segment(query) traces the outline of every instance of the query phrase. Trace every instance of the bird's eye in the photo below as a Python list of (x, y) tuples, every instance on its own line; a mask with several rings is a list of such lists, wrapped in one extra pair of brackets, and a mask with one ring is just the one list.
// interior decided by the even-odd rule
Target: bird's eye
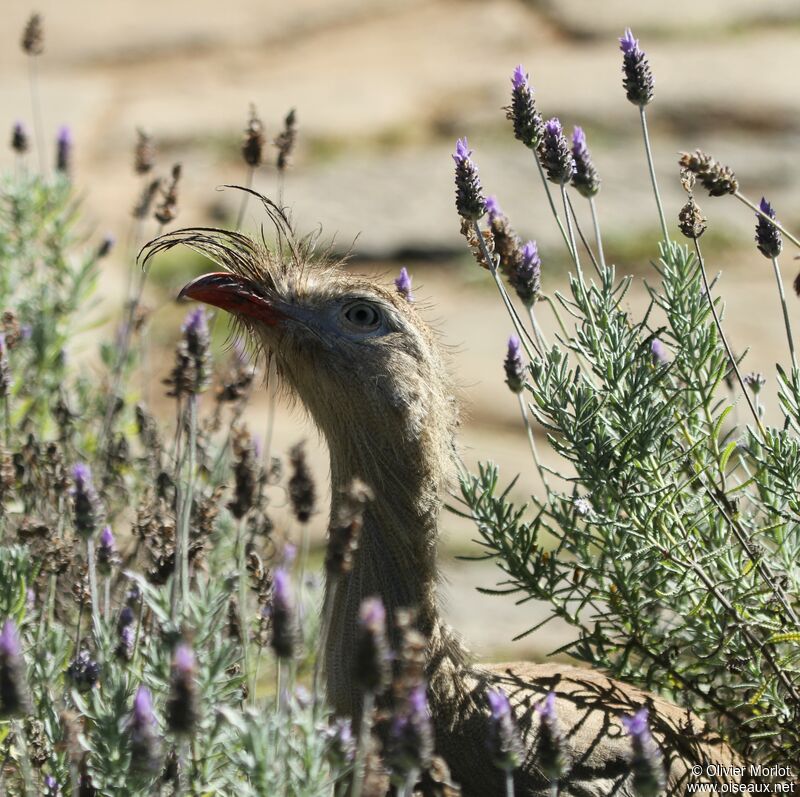
[(349, 324), (361, 331), (371, 331), (376, 329), (380, 326), (382, 319), (380, 312), (372, 304), (365, 301), (356, 301), (347, 305), (343, 310), (344, 317)]

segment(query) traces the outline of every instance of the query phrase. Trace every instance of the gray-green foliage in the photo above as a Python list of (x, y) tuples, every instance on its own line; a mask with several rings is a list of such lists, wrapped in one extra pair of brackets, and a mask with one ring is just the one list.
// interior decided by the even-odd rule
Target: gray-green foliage
[[(772, 429), (749, 418), (711, 312), (696, 254), (675, 242), (662, 244), (656, 283), (648, 287), (651, 303), (641, 318), (633, 316), (624, 299), (630, 280), (616, 281), (613, 268), (599, 268), (600, 279), (570, 278), (570, 295), (558, 299), (575, 322), (573, 331), (531, 362), (525, 395), (530, 411), (565, 464), (559, 473), (549, 472), (546, 496), (525, 506), (514, 505), (495, 465), (482, 464), (479, 473), (462, 479), (462, 492), (487, 550), (506, 574), (500, 589), (549, 602), (551, 618), (560, 617), (576, 628), (577, 640), (565, 648), (574, 657), (659, 692), (702, 714), (744, 755), (781, 764), (800, 758), (800, 507), (796, 491), (800, 472), (800, 375), (780, 373), (780, 400), (785, 422)], [(666, 346), (666, 358), (652, 349), (655, 338)]]

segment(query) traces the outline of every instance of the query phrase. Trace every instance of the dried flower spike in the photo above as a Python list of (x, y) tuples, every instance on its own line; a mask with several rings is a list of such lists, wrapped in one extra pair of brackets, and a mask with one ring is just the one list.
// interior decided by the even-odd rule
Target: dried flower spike
[(67, 176), (68, 176), (71, 170), (72, 152), (72, 135), (68, 126), (61, 126), (58, 132), (56, 144), (56, 171)]
[(375, 497), (369, 487), (356, 478), (342, 493), (335, 520), (330, 527), (325, 563), (327, 572), (333, 576), (351, 572), (354, 556), (358, 546), (361, 530), (363, 526), (363, 516), (366, 506)]
[(13, 151), (21, 155), (26, 153), (29, 149), (29, 134), (23, 123), (17, 122), (13, 125), (11, 144)]
[(28, 713), (31, 709), (30, 699), (27, 684), (26, 671), (19, 634), (16, 625), (12, 619), (7, 618), (0, 633), (0, 719), (6, 719)]
[(356, 639), (356, 649), (354, 665), (354, 680), (365, 691), (375, 694), (381, 693), (390, 682), (390, 651), (386, 634), (386, 616), (383, 604), (378, 597), (364, 599), (360, 607)]
[(707, 228), (707, 221), (691, 194), (686, 203), (679, 212), (678, 216), (679, 228), (682, 234), (689, 239), (696, 239), (700, 238)]
[(79, 691), (87, 691), (93, 688), (98, 682), (101, 670), (99, 663), (91, 658), (90, 652), (82, 649), (78, 654), (70, 663), (66, 671), (66, 675)]
[(515, 336), (511, 336), (508, 341), (507, 354), (504, 363), (504, 367), (506, 375), (506, 383), (511, 391), (516, 394), (521, 393), (524, 387), (525, 381), (525, 369), (521, 354), (520, 345), (520, 340)]
[(137, 128), (137, 141), (134, 152), (134, 173), (141, 175), (147, 174), (153, 169), (155, 162), (155, 149), (152, 138), (147, 132), (140, 128)]
[(528, 241), (522, 248), (509, 273), (509, 281), (520, 299), (526, 307), (531, 307), (538, 299), (541, 289), (541, 261), (539, 257), (536, 241)]
[(263, 132), (263, 124), (257, 113), (255, 106), (251, 104), (249, 117), (245, 130), (241, 148), (243, 159), (250, 167), (255, 168), (261, 165), (263, 158), (263, 151), (265, 140)]
[(754, 395), (758, 395), (766, 383), (766, 379), (761, 373), (755, 372), (751, 372), (744, 376), (743, 379), (744, 384), (749, 388)]
[(199, 719), (199, 700), (195, 678), (196, 667), (194, 654), (191, 648), (185, 643), (180, 643), (175, 650), (172, 666), (172, 673), (170, 685), (170, 693), (165, 705), (165, 711), (167, 726), (171, 732), (180, 735), (191, 735)]
[(694, 174), (711, 196), (722, 196), (728, 194), (735, 194), (738, 190), (738, 181), (732, 169), (721, 164), (706, 153), (698, 149), (693, 153), (681, 153), (678, 165)]
[(457, 140), (455, 153), (452, 157), (455, 163), (456, 207), (458, 214), (464, 219), (471, 221), (476, 221), (482, 217), (486, 210), (485, 201), (482, 195), (482, 189), (478, 175), (477, 168), (471, 158), (472, 152), (469, 148), (466, 137)]
[(160, 747), (155, 716), (153, 710), (151, 691), (145, 686), (140, 684), (134, 698), (133, 708), (127, 723), (127, 733), (131, 755), (131, 766), (136, 772), (151, 773), (157, 770), (159, 766)]
[(566, 751), (566, 741), (556, 713), (555, 693), (551, 691), (536, 707), (536, 711), (540, 719), (538, 742), (538, 755), (537, 760), (541, 765), (543, 773), (553, 782), (557, 782), (563, 779), (570, 769)]
[(289, 496), (295, 517), (302, 523), (307, 523), (314, 510), (316, 498), (316, 491), (312, 475), (307, 463), (304, 443), (299, 443), (290, 450), (289, 456), (292, 469), (292, 475), (289, 481)]
[(414, 299), (412, 291), (412, 280), (406, 268), (402, 266), (399, 276), (395, 278), (394, 283), (397, 293), (399, 294), (409, 302), (413, 302)]
[(619, 39), (620, 47), (623, 53), (623, 65), (622, 70), (624, 75), (623, 86), (630, 102), (640, 107), (647, 105), (652, 99), (654, 95), (654, 82), (650, 66), (644, 53), (639, 47), (638, 40), (634, 38), (631, 29), (627, 28), (623, 36)]
[(154, 215), (156, 219), (160, 224), (164, 225), (174, 220), (177, 215), (178, 192), (177, 191), (182, 172), (182, 166), (178, 163), (173, 166), (171, 175), (171, 179), (165, 191), (162, 192), (162, 201), (156, 208)]
[(276, 165), (279, 172), (285, 171), (290, 164), (292, 155), (296, 142), (297, 136), (296, 113), (292, 108), (288, 113), (284, 120), (284, 128), (276, 138), (274, 142), (278, 150)]
[(284, 568), (276, 568), (273, 577), (273, 588), (271, 608), (272, 634), (270, 644), (276, 656), (280, 659), (292, 659), (294, 652), (296, 633), (296, 621), (289, 572)]
[(44, 40), (43, 21), (42, 16), (38, 13), (33, 13), (28, 20), (24, 29), (21, 44), (23, 50), (27, 55), (34, 56), (41, 55), (44, 50)]
[(587, 198), (595, 196), (599, 191), (601, 181), (591, 159), (591, 155), (587, 146), (585, 134), (581, 127), (577, 126), (573, 128), (572, 145), (572, 153), (575, 164), (575, 170), (572, 180), (572, 184), (581, 195)]
[[(755, 239), (759, 251), (767, 258), (774, 258), (779, 256), (782, 250), (782, 241), (781, 234), (777, 227), (761, 215), (756, 213), (757, 221)], [(771, 219), (775, 219), (776, 215), (775, 211), (768, 201), (762, 197), (759, 207), (761, 211)]]
[(559, 185), (565, 185), (571, 182), (575, 169), (575, 162), (560, 122), (558, 118), (552, 118), (545, 123), (543, 136), (538, 151), (541, 164), (547, 174), (548, 180)]
[(536, 107), (532, 89), (529, 82), (529, 77), (522, 66), (518, 64), (511, 78), (512, 86), (511, 104), (506, 110), (506, 117), (512, 121), (515, 137), (526, 146), (535, 152), (541, 142), (544, 131), (544, 125), (542, 117)]
[(490, 723), (487, 741), (495, 766), (505, 771), (511, 771), (519, 767), (524, 758), (524, 751), (518, 730), (516, 727), (508, 698), (501, 689), (490, 689), (487, 694), (490, 710)]
[(623, 717), (622, 722), (631, 739), (632, 748), (631, 761), (631, 767), (633, 774), (633, 785), (639, 797), (657, 797), (662, 794), (666, 784), (664, 766), (661, 753), (656, 744), (649, 729), (647, 708), (643, 708), (630, 717)]

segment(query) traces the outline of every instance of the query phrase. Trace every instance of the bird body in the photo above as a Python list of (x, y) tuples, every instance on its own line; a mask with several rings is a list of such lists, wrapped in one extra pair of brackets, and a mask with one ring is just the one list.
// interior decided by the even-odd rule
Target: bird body
[(356, 477), (370, 486), (375, 497), (365, 509), (359, 549), (351, 572), (343, 575), (326, 598), (333, 602), (325, 649), (328, 700), (338, 714), (359, 718), (362, 697), (352, 678), (358, 613), (363, 598), (379, 595), (390, 619), (399, 608), (414, 607), (418, 629), (427, 637), (428, 698), (435, 730), (436, 747), (467, 797), (505, 795), (505, 779), (493, 763), (487, 744), (490, 717), (486, 692), (499, 687), (509, 696), (525, 746), (525, 758), (514, 777), (516, 796), (529, 797), (552, 794), (537, 757), (540, 717), (535, 708), (551, 690), (571, 767), (558, 794), (585, 797), (634, 794), (630, 759), (631, 745), (620, 719), (646, 705), (650, 710), (652, 732), (667, 765), (670, 794), (683, 793), (692, 765), (729, 765), (738, 761), (729, 748), (688, 711), (595, 671), (555, 664), (475, 664), (454, 631), (441, 619), (437, 601), (438, 567), (436, 553), (440, 508), (453, 472), (456, 407), (436, 338), (405, 296), (328, 265), (312, 266), (309, 244), (295, 242), (281, 213), (264, 201), (282, 233), (282, 251), (269, 251), (242, 234), (196, 228), (171, 233), (153, 242), (149, 254), (183, 243), (207, 255), (227, 271), (200, 277), (185, 288), (182, 294), (229, 310), (258, 347), (273, 356), (284, 383), (301, 400), (326, 439), (330, 453), (332, 516), (338, 512), (337, 495)]

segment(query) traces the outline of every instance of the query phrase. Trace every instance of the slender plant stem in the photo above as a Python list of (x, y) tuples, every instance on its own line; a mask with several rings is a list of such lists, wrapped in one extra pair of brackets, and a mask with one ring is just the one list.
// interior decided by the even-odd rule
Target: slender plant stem
[(514, 785), (513, 770), (507, 769), (505, 773), (505, 789), (506, 797), (514, 797)]
[(249, 189), (241, 194), (243, 194), (236, 222), (235, 230), (239, 231), (242, 226), (251, 191), (253, 186), (255, 167), (251, 165), (248, 169), (247, 173), (246, 188)]
[(664, 241), (669, 242), (669, 236), (656, 176), (649, 136), (644, 105), (640, 107), (640, 117), (643, 137), (647, 160), (651, 181), (657, 205)]
[(560, 189), (565, 213), (565, 217), (569, 239), (573, 254), (573, 259), (580, 282), (583, 284), (584, 280), (579, 258), (578, 251), (571, 218), (565, 184), (561, 184)]
[(551, 797), (558, 797), (560, 790), (558, 781), (552, 781), (550, 785), (550, 793)]
[(527, 307), (533, 331), (539, 344), (544, 352), (546, 351), (548, 347), (546, 339), (536, 317), (533, 303)]
[(354, 779), (351, 797), (361, 797), (365, 776), (365, 765), (367, 752), (370, 742), (373, 708), (374, 710), (375, 696), (371, 691), (364, 692), (361, 721), (359, 731), (359, 737), (354, 766)]
[(522, 392), (517, 394), (521, 413), (533, 459), (547, 494), (550, 495), (550, 490), (538, 453), (532, 428)]
[(605, 271), (606, 265), (598, 214), (594, 197), (590, 197), (589, 202), (594, 230), (598, 254), (601, 268)]
[(31, 762), (30, 760), (26, 735), (23, 722), (19, 719), (14, 719), (12, 723), (15, 739), (18, 746), (20, 767), (22, 772), (23, 788), (23, 795), (33, 797), (36, 793), (34, 786)]
[(772, 224), (796, 246), (800, 248), (800, 240), (788, 231), (780, 222), (766, 214), (761, 210), (759, 206), (754, 203), (740, 192), (736, 191), (733, 195), (743, 203), (754, 211), (761, 217)]
[(182, 502), (177, 533), (175, 560), (175, 583), (180, 585), (173, 592), (173, 620), (178, 621), (189, 593), (189, 566), (188, 562), (189, 532), (193, 499), (196, 451), (197, 419), (197, 395), (193, 393), (189, 396), (187, 403), (189, 433), (188, 446), (188, 468), (186, 492)]
[(34, 132), (41, 175), (44, 177), (47, 172), (45, 153), (44, 133), (39, 92), (38, 77), (37, 56), (33, 55), (28, 57), (29, 71), (29, 82), (32, 108), (32, 112), (34, 123)]
[(104, 602), (103, 615), (105, 622), (108, 622), (110, 611), (110, 606), (111, 580), (109, 575), (104, 578)]
[(538, 352), (537, 345), (522, 323), (500, 279), (495, 261), (489, 251), (480, 229), (479, 221), (475, 220), (474, 226), (480, 249), (485, 262), (490, 271), (515, 328), (528, 357), (532, 359), (533, 355), (530, 345)]
[(91, 536), (86, 539), (87, 553), (87, 562), (90, 592), (92, 624), (96, 642), (99, 642), (101, 636), (102, 628), (100, 618), (100, 607), (99, 603), (96, 570), (94, 539)]
[(572, 201), (567, 192), (567, 202), (574, 225), (580, 239), (586, 251), (599, 278), (604, 281), (604, 274), (600, 267), (596, 258), (578, 220)]
[(318, 704), (321, 691), (321, 676), (322, 672), (321, 663), (326, 650), (335, 601), (339, 578), (338, 574), (329, 574), (318, 643), (318, 653), (315, 659), (313, 679), (313, 695), (314, 707)]
[(413, 797), (414, 787), (417, 781), (419, 773), (418, 769), (413, 769), (407, 774), (403, 790), (403, 797)]
[(780, 299), (784, 320), (787, 338), (793, 369), (797, 370), (798, 367), (787, 305), (780, 269), (777, 257), (772, 257), (772, 261)]
[[(243, 671), (246, 675), (250, 672), (249, 663), (249, 646), (250, 638), (246, 603), (247, 599), (247, 575), (244, 539), (245, 521), (244, 517), (237, 522), (236, 549), (236, 557), (238, 573), (238, 607), (243, 659)], [(254, 695), (255, 689), (254, 683), (252, 692)]]
[(765, 432), (763, 425), (741, 376), (738, 365), (722, 328), (721, 322), (712, 297), (703, 257), (700, 248), (698, 240), (694, 239), (695, 250), (699, 263), (706, 296), (713, 316), (716, 327), (724, 346), (730, 362), (754, 419), (761, 435), (764, 436)]
[(11, 420), (10, 399), (8, 389), (6, 389), (3, 399), (4, 415), (4, 422), (5, 446), (7, 451), (10, 451), (11, 443)]
[(544, 170), (538, 157), (534, 150), (534, 159), (537, 165), (539, 174), (542, 181), (551, 211), (560, 231), (565, 244), (573, 261), (575, 260), (575, 252), (572, 246), (559, 216)]

